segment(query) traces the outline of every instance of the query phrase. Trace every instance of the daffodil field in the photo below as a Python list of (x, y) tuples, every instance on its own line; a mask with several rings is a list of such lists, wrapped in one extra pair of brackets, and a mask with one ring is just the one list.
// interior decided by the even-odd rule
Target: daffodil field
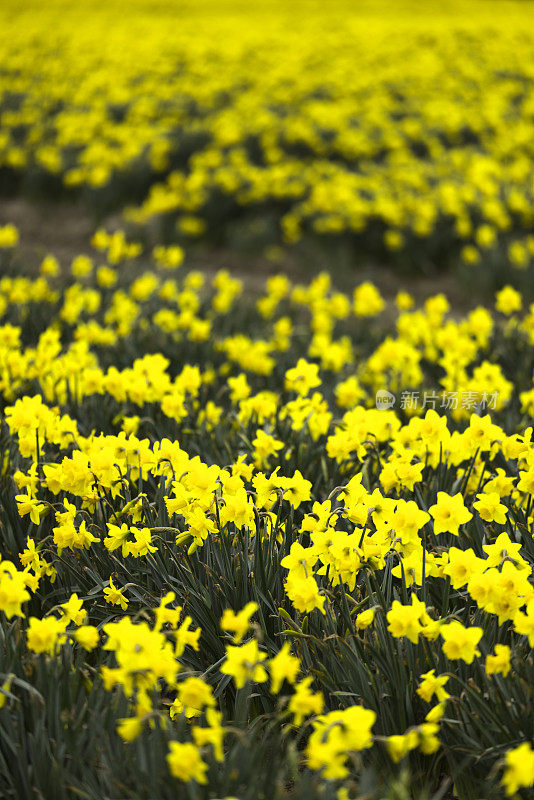
[(355, 259), (390, 260), (403, 270), (429, 272), (437, 265), (473, 269), (486, 279), (505, 270), (528, 271), (534, 258), (534, 167), (534, 5), (528, 0), (478, 0), (419, 3), (408, 0), (329, 0), (328, 9), (315, 0), (267, 0), (253, 5), (239, 0), (129, 1), (127, 12), (118, 1), (87, 0), (82, 15), (78, 3), (4, 0), (0, 13), (0, 120), (0, 175), (8, 189), (40, 196), (81, 197), (97, 216), (110, 209), (123, 209), (129, 221), (157, 232), (158, 238), (188, 240), (204, 237), (233, 244), (246, 238), (259, 247), (297, 247), (301, 241), (342, 242)]
[[(0, 222), (0, 800), (527, 800), (534, 796), (534, 267), (534, 7), (530, 0), (428, 4), (335, 0), (260, 4), (143, 0), (76, 3), (5, 0), (0, 9), (0, 207), (3, 198), (80, 204), (94, 216), (93, 239), (71, 257), (42, 252), (34, 265), (16, 224)], [(253, 279), (212, 263), (200, 270), (193, 254), (204, 245), (239, 249), (244, 243), (267, 256), (271, 270)], [(420, 300), (409, 281), (440, 269), (473, 275), (461, 309), (438, 290)], [(354, 267), (385, 262), (406, 277), (404, 290), (388, 293)], [(322, 254), (325, 269), (283, 270), (285, 252)], [(350, 255), (353, 273), (339, 273), (336, 253)]]
[(40, 277), (24, 277), (15, 242), (17, 229), (4, 227), (0, 286), (1, 508), (0, 793), (2, 797), (267, 798), (494, 798), (534, 785), (533, 643), (534, 639), (533, 535), (534, 451), (529, 424), (534, 406), (534, 305), (523, 311), (521, 295), (509, 286), (498, 293), (494, 311), (479, 307), (455, 320), (443, 295), (432, 296), (418, 309), (406, 291), (388, 305), (370, 282), (356, 286), (352, 297), (336, 291), (327, 272), (300, 286), (284, 275), (271, 276), (256, 303), (246, 302), (241, 282), (222, 270), (210, 277), (186, 268), (179, 246), (157, 246), (150, 254), (121, 234), (94, 234), (95, 257), (78, 256), (64, 273), (51, 255), (42, 262)]

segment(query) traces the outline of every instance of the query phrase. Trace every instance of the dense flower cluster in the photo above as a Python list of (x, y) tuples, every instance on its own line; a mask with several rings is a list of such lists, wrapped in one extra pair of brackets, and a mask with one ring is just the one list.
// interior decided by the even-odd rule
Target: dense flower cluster
[[(40, 671), (58, 670), (58, 686), (80, 677), (80, 696), (101, 697), (114, 721), (109, 735), (127, 752), (130, 742), (163, 742), (162, 756), (142, 756), (148, 772), (198, 788), (233, 787), (221, 778), (239, 737), (265, 723), (281, 737), (278, 749), (300, 740), (297, 769), (345, 797), (363, 768), (394, 777), (408, 763), (414, 780), (432, 788), (447, 769), (459, 798), (470, 798), (471, 785), (509, 794), (534, 785), (532, 700), (534, 625), (534, 444), (528, 423), (533, 413), (534, 307), (522, 312), (522, 297), (508, 286), (496, 295), (496, 309), (475, 308), (463, 318), (451, 317), (445, 296), (430, 297), (420, 309), (406, 292), (387, 304), (373, 284), (359, 284), (351, 297), (336, 291), (325, 272), (303, 286), (282, 275), (272, 275), (254, 305), (241, 298), (242, 283), (223, 270), (211, 275), (183, 269), (183, 251), (159, 246), (151, 255), (119, 233), (96, 232), (94, 256), (78, 256), (68, 268), (47, 255), (38, 277), (22, 277), (15, 230), (4, 228), (3, 277), (0, 281), (1, 500), (0, 603), (2, 639), (0, 728), (12, 738), (25, 722), (9, 723), (30, 688), (50, 703)], [(84, 709), (89, 727), (98, 725), (104, 711)], [(382, 391), (394, 399), (386, 409), (377, 401)]]
[(121, 3), (90, 0), (81, 25), (77, 8), (59, 0), (41, 5), (5, 0), (0, 11), (2, 76), (0, 88), (0, 166), (16, 186), (77, 189), (100, 206), (128, 206), (129, 218), (139, 223), (160, 220), (166, 233), (187, 238), (229, 227), (246, 212), (252, 221), (249, 234), (270, 250), (275, 242), (291, 245), (309, 235), (356, 241), (359, 253), (393, 257), (416, 268), (438, 259), (496, 267), (504, 263), (522, 270), (534, 259), (532, 138), (534, 118), (532, 6), (523, 2), (431, 3), (423, 15), (413, 2), (352, 3), (342, 0), (307, 7), (270, 0), (252, 9), (237, 2), (162, 4), (139, 0), (129, 4), (126, 25)]

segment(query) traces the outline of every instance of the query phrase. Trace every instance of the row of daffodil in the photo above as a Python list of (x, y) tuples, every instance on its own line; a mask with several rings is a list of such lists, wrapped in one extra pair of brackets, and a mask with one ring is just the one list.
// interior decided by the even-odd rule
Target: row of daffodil
[[(486, 798), (503, 786), (509, 795), (534, 784), (533, 715), (527, 687), (534, 670), (530, 649), (534, 643), (533, 539), (534, 450), (527, 422), (532, 411), (533, 309), (521, 315), (522, 297), (508, 286), (498, 293), (495, 313), (479, 307), (462, 319), (451, 318), (445, 297), (432, 297), (417, 311), (407, 292), (396, 297), (396, 320), (373, 284), (357, 286), (352, 298), (334, 290), (326, 273), (301, 287), (282, 275), (271, 277), (254, 307), (241, 298), (242, 283), (221, 271), (211, 278), (192, 271), (176, 277), (184, 255), (178, 248), (155, 248), (150, 271), (140, 247), (120, 233), (95, 235), (98, 257), (78, 256), (67, 269), (50, 255), (42, 263), (39, 278), (21, 277), (15, 228), (4, 229), (0, 381), (2, 407), (0, 585), (3, 636), (24, 642), (2, 677), (0, 723), (20, 702), (22, 679), (35, 659), (79, 658), (73, 669), (91, 669), (91, 686), (125, 700), (130, 713), (115, 720), (119, 736), (128, 743), (161, 730), (168, 739), (168, 771), (184, 783), (208, 787), (217, 762), (223, 763), (244, 691), (250, 705), (239, 729), (244, 732), (258, 714), (269, 712), (289, 736), (301, 737), (305, 767), (341, 790), (364, 765), (392, 772), (401, 761), (431, 784), (442, 776), (444, 758), (460, 799), (484, 782)], [(400, 394), (396, 408), (375, 408), (375, 391), (386, 388)]]
[[(182, 236), (195, 236), (229, 223), (246, 208), (259, 217), (266, 241), (293, 244), (310, 233), (325, 237), (346, 234), (356, 239), (360, 251), (382, 256), (386, 250), (415, 266), (444, 257), (489, 267), (492, 261), (525, 270), (534, 257), (532, 223), (533, 40), (528, 34), (531, 5), (520, 2), (482, 2), (432, 4), (424, 17), (410, 1), (358, 5), (338, 0), (327, 11), (318, 4), (305, 11), (271, 0), (252, 11), (235, 0), (216, 7), (208, 0), (177, 9), (137, 0), (125, 20), (115, 1), (104, 6), (96, 0), (85, 4), (84, 25), (78, 23), (78, 10), (59, 0), (37, 7), (6, 0), (1, 11), (3, 73), (0, 88), (0, 162), (8, 186), (57, 192), (57, 185), (84, 190), (99, 209), (128, 205), (131, 220), (169, 219)], [(269, 235), (269, 218), (277, 222)]]

